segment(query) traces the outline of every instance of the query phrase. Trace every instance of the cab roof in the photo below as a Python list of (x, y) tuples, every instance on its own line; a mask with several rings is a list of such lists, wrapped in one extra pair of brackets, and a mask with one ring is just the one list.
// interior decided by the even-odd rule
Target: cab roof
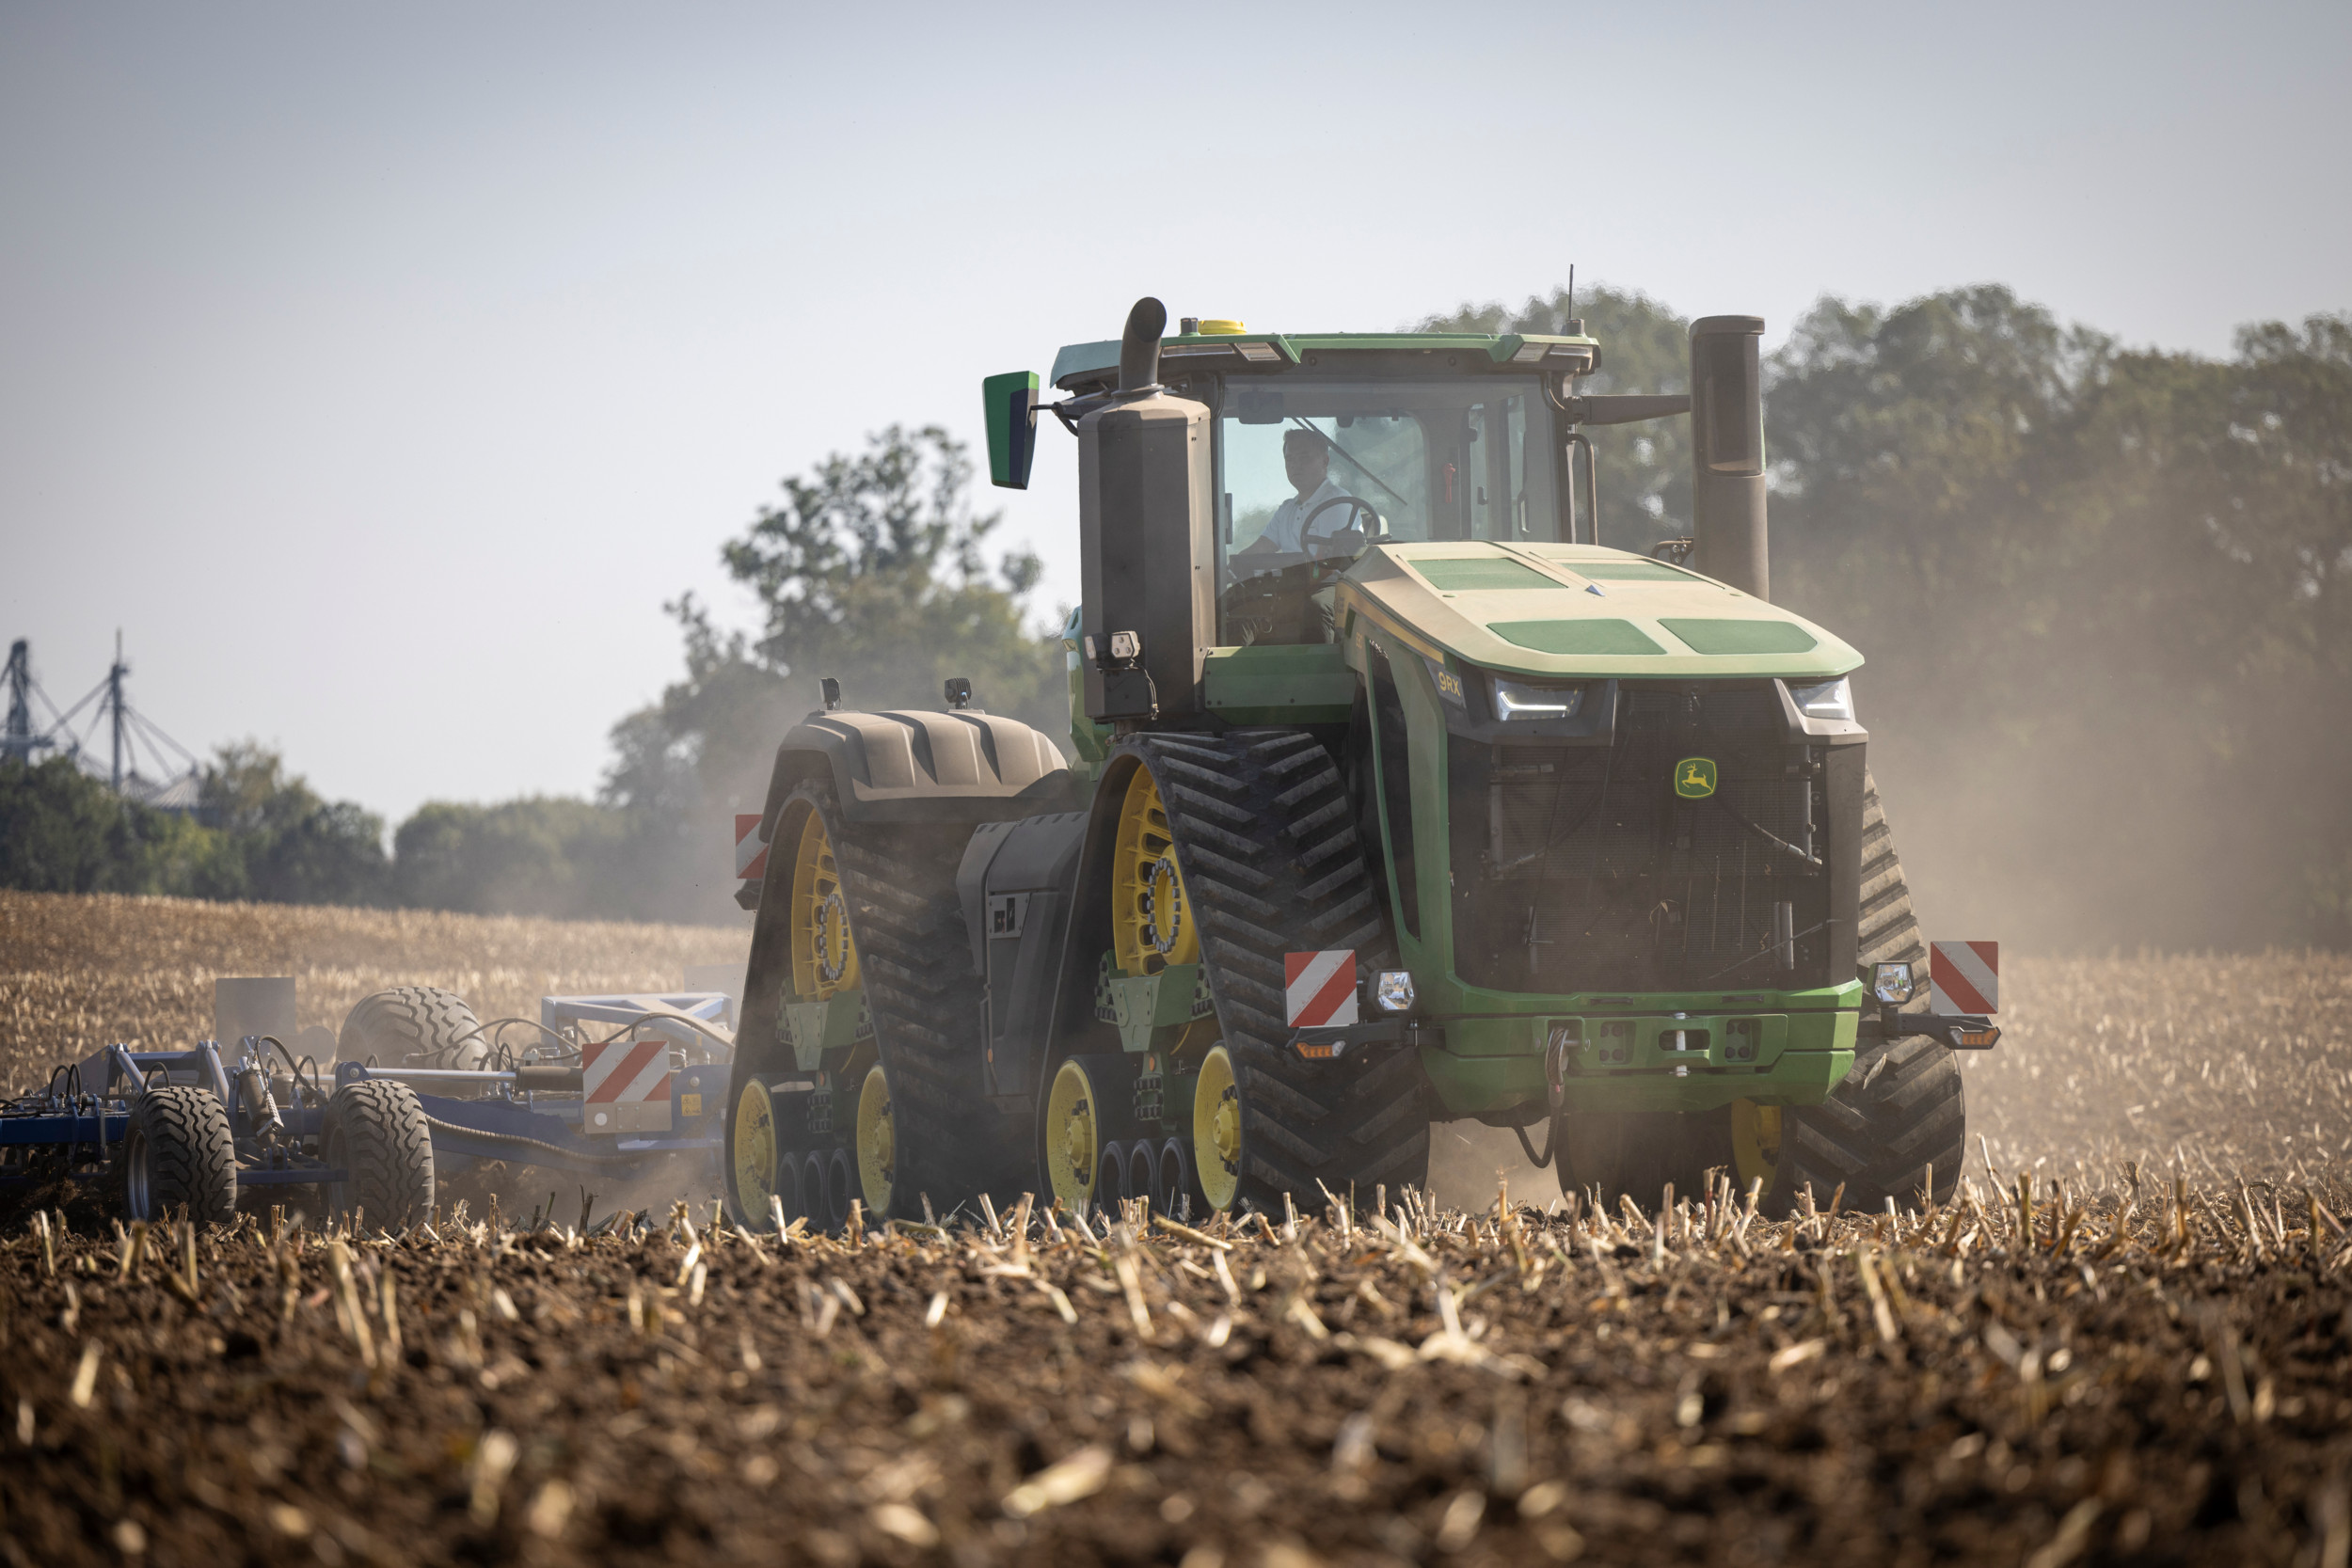
[[(1163, 367), (1218, 369), (1248, 365), (1273, 372), (1301, 364), (1310, 354), (1362, 352), (1479, 355), (1491, 366), (1544, 364), (1547, 369), (1582, 374), (1597, 368), (1598, 342), (1589, 336), (1451, 333), (1191, 334), (1161, 339)], [(1064, 391), (1083, 391), (1117, 373), (1120, 346), (1118, 340), (1066, 345), (1057, 352), (1048, 381)]]

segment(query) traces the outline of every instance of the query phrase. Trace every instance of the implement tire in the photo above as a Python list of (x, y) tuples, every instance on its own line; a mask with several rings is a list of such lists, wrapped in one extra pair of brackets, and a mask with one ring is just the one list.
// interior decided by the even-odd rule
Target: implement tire
[(210, 1091), (191, 1086), (163, 1086), (145, 1090), (132, 1106), (119, 1164), (123, 1206), (128, 1218), (154, 1223), (169, 1218), (183, 1207), (195, 1224), (229, 1223), (234, 1216), (237, 1191), (235, 1145), (226, 1108)]
[(400, 987), (365, 996), (347, 1015), (338, 1040), (338, 1060), (366, 1063), (372, 1056), (377, 1066), (475, 1070), (486, 1065), (490, 1050), (477, 1017), (464, 999), (450, 991), (430, 987)]
[(1342, 773), (1322, 743), (1301, 730), (1254, 730), (1220, 735), (1138, 735), (1121, 749), (1152, 773), (1164, 807), (1185, 896), (1198, 921), (1202, 958), (1238, 1100), (1238, 1152), (1232, 1172), (1198, 1172), (1213, 1201), (1230, 1181), (1229, 1206), (1278, 1207), (1286, 1191), (1311, 1212), (1321, 1211), (1324, 1187), (1344, 1199), (1351, 1187), (1366, 1201), (1381, 1183), (1394, 1189), (1426, 1184), (1429, 1151), (1428, 1084), (1416, 1051), (1389, 1049), (1357, 1060), (1309, 1063), (1291, 1050), (1285, 1001), (1285, 952), (1353, 948), (1361, 966), (1380, 962), (1390, 945), (1385, 914), (1367, 866)]
[[(1861, 1041), (1852, 1069), (1821, 1104), (1783, 1111), (1777, 1177), (1770, 1193), (1778, 1209), (1793, 1204), (1809, 1181), (1818, 1206), (1826, 1209), (1842, 1183), (1842, 1210), (1877, 1212), (1891, 1196), (1900, 1208), (1917, 1205), (1931, 1169), (1935, 1202), (1947, 1202), (1956, 1186), (1966, 1148), (1963, 1080), (1954, 1052), (1932, 1037), (1912, 1036), (1894, 1040)], [(1923, 966), (1928, 956), (1875, 781), (1866, 774), (1859, 956), (1862, 964), (1907, 960)], [(1928, 1006), (1924, 985), (1910, 1010)]]
[(426, 1219), (435, 1202), (436, 1172), (430, 1128), (418, 1096), (405, 1085), (380, 1080), (362, 1080), (339, 1086), (328, 1100), (319, 1150), (329, 1166), (346, 1171), (345, 1180), (321, 1183), (326, 1208), (334, 1220), (348, 1222), (356, 1212), (364, 1227), (396, 1231)]

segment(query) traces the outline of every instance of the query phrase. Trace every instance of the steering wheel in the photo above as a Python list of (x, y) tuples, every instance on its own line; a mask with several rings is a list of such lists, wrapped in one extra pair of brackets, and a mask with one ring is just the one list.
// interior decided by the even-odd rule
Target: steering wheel
[(1366, 539), (1378, 531), (1382, 521), (1380, 515), (1369, 502), (1351, 495), (1332, 497), (1319, 504), (1301, 520), (1299, 536), (1302, 551), (1312, 554), (1311, 531), (1315, 519), (1333, 508), (1344, 506), (1351, 509), (1348, 526), (1330, 537), (1333, 542), (1351, 531)]
[[(1372, 532), (1386, 528), (1380, 514), (1370, 503), (1355, 496), (1336, 496), (1318, 504), (1300, 521), (1300, 550), (1259, 553), (1255, 547), (1227, 558), (1221, 575), (1219, 593), (1230, 591), (1245, 580), (1258, 582), (1266, 593), (1311, 594), (1320, 591), (1355, 562)], [(1343, 506), (1350, 507), (1350, 527), (1321, 540), (1326, 548), (1319, 551), (1307, 534), (1314, 520), (1329, 510)], [(1359, 518), (1370, 518), (1373, 530), (1362, 527)]]

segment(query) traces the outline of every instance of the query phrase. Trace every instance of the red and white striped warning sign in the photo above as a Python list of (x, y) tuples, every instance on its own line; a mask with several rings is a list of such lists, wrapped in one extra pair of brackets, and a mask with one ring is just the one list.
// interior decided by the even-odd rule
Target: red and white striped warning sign
[(770, 847), (758, 838), (758, 830), (763, 818), (760, 814), (736, 814), (735, 818), (735, 865), (738, 878), (744, 880), (759, 880), (764, 879)]
[(665, 1101), (670, 1095), (670, 1043), (661, 1037), (635, 1040), (625, 1038), (582, 1046), (582, 1075), (584, 1099), (590, 1103)]
[(1945, 1015), (1991, 1015), (1997, 1010), (1998, 943), (1994, 942), (1935, 942), (1931, 944), (1931, 1011)]
[(1285, 954), (1287, 1022), (1301, 1027), (1357, 1023), (1359, 1019), (1354, 950), (1330, 950)]

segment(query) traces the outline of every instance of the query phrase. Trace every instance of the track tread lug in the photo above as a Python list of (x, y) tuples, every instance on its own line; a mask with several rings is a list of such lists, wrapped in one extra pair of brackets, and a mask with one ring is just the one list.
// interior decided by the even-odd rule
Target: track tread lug
[[(1263, 1206), (1284, 1192), (1320, 1206), (1318, 1181), (1335, 1191), (1384, 1180), (1398, 1186), (1425, 1180), (1428, 1150), (1426, 1080), (1417, 1057), (1402, 1054), (1359, 1071), (1304, 1061), (1292, 1053), (1283, 1009), (1284, 954), (1308, 947), (1355, 948), (1360, 962), (1379, 962), (1389, 949), (1385, 923), (1338, 768), (1322, 744), (1304, 731), (1244, 731), (1213, 738), (1140, 736), (1126, 744), (1161, 776), (1163, 801), (1183, 808), (1169, 815), (1181, 863), (1202, 927), (1203, 952), (1226, 1039), (1246, 1094), (1244, 1200)], [(1247, 805), (1242, 816), (1192, 810), (1162, 771), (1170, 756), (1181, 758), (1187, 783), (1193, 767), (1205, 767), (1233, 786), (1228, 799)]]

